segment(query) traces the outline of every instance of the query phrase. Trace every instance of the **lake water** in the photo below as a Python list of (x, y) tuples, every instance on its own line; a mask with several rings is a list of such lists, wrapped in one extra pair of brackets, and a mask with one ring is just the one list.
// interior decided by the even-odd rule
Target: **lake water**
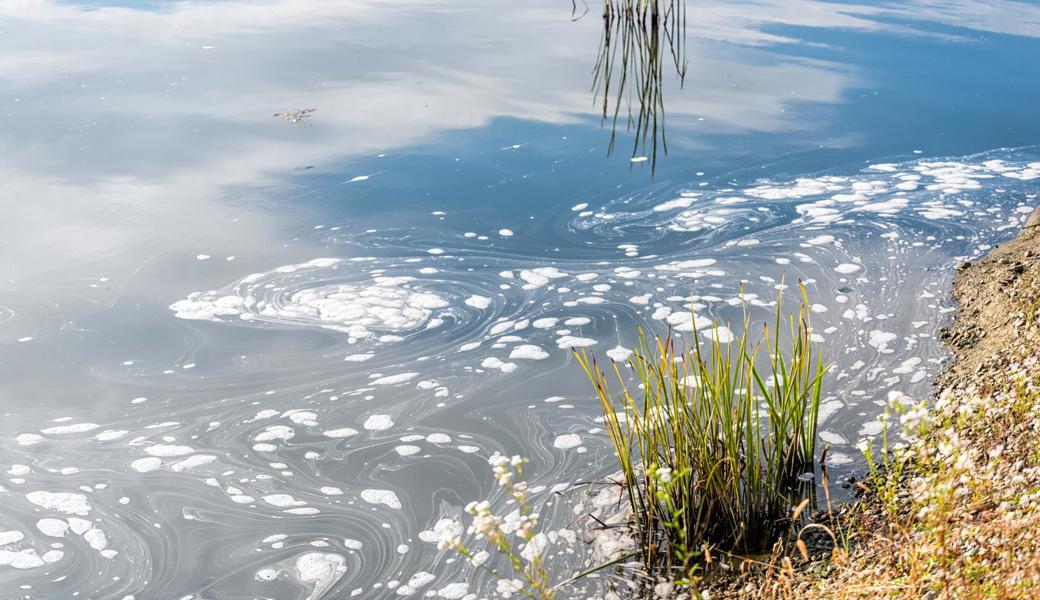
[[(430, 544), (428, 530), (469, 501), (495, 494), (485, 459), (495, 451), (525, 455), (547, 526), (565, 527), (586, 492), (550, 493), (612, 472), (613, 454), (596, 418), (601, 410), (569, 350), (575, 346), (620, 359), (634, 343), (636, 326), (691, 331), (690, 295), (700, 316), (738, 320), (741, 281), (755, 319), (767, 316), (781, 281), (806, 281), (816, 338), (835, 367), (826, 389), (822, 430), (837, 474), (858, 468), (854, 442), (868, 433), (890, 390), (925, 398), (945, 356), (936, 331), (955, 308), (948, 295), (953, 266), (1014, 235), (1040, 194), (1040, 62), (1040, 6), (1000, 0), (937, 2), (702, 1), (687, 5), (684, 86), (667, 60), (662, 79), (668, 149), (650, 163), (621, 122), (613, 153), (592, 85), (603, 30), (599, 3), (577, 20), (568, 1), (318, 0), (75, 3), (37, 0), (0, 3), (0, 274), (0, 598), (121, 599), (485, 597), (495, 582)], [(570, 575), (588, 553), (580, 542), (549, 549), (557, 576)], [(589, 579), (561, 597), (598, 597), (605, 582)]]

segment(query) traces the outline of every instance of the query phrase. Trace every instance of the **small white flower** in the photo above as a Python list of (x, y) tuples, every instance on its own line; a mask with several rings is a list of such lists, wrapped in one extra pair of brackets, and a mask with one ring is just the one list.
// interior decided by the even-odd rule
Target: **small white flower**
[(533, 530), (537, 526), (538, 518), (538, 514), (535, 513), (530, 515), (522, 516), (518, 519), (516, 532), (517, 536), (526, 539), (530, 538), (533, 534)]

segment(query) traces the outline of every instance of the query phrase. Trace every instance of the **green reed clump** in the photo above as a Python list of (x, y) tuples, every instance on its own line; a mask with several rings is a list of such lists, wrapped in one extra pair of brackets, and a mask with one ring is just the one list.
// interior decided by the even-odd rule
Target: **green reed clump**
[(682, 569), (682, 577), (691, 577), (713, 550), (751, 551), (765, 549), (788, 519), (798, 475), (813, 465), (822, 382), (826, 369), (820, 356), (813, 354), (804, 286), (799, 311), (783, 322), (779, 297), (772, 325), (765, 323), (760, 339), (754, 339), (746, 305), (742, 334), (734, 339), (715, 322), (708, 343), (695, 337), (692, 346), (679, 350), (671, 336), (649, 340), (640, 331), (640, 344), (628, 361), (639, 385), (635, 390), (616, 363), (610, 363), (621, 393), (615, 394), (598, 362), (585, 351), (575, 353), (602, 401), (606, 426), (617, 454), (634, 517), (634, 527), (644, 563), (650, 568)]

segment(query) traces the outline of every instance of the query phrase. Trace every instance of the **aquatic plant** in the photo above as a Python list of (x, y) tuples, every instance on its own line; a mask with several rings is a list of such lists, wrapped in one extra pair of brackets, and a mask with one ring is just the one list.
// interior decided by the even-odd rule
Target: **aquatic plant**
[(788, 520), (791, 497), (798, 475), (810, 468), (814, 459), (818, 417), (825, 367), (820, 356), (814, 355), (804, 286), (798, 315), (791, 315), (783, 328), (780, 294), (772, 324), (764, 324), (762, 339), (754, 340), (747, 306), (743, 314), (743, 333), (733, 339), (718, 322), (700, 333), (710, 338), (706, 343), (698, 339), (680, 350), (672, 334), (650, 340), (640, 331), (640, 343), (627, 362), (639, 386), (629, 383), (617, 362), (610, 363), (621, 392), (616, 394), (597, 360), (585, 351), (575, 352), (603, 406), (605, 424), (618, 458), (643, 562), (650, 570), (665, 569), (667, 578), (689, 582), (714, 550), (763, 550)]
[(532, 508), (528, 500), (528, 485), (523, 479), (523, 465), (527, 460), (519, 456), (506, 457), (496, 453), (487, 459), (498, 484), (508, 493), (516, 508), (504, 516), (495, 514), (488, 500), (470, 502), (464, 510), (472, 519), (467, 531), (476, 541), (483, 540), (509, 563), (512, 572), (504, 571), (489, 564), (490, 553), (486, 550), (477, 550), (463, 540), (461, 524), (450, 520), (442, 520), (434, 530), (439, 536), (438, 549), (452, 549), (467, 559), (471, 564), (488, 572), (497, 579), (496, 592), (501, 598), (510, 598), (514, 595), (542, 600), (553, 600), (555, 593), (542, 557), (554, 536), (538, 531), (539, 515)]

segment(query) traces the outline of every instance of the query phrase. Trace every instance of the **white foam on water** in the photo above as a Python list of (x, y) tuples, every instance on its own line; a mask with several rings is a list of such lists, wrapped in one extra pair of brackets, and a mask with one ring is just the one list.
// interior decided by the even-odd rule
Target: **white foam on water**
[(502, 361), (502, 360), (496, 357), (487, 357), (481, 361), (481, 367), (488, 369), (496, 369), (506, 373), (510, 373), (516, 370), (518, 366), (516, 363)]
[(568, 274), (554, 267), (539, 267), (531, 269), (524, 269), (519, 271), (519, 278), (526, 282), (523, 289), (535, 289), (547, 285), (551, 280), (561, 278), (567, 277)]
[(345, 558), (339, 554), (320, 552), (312, 552), (301, 555), (297, 559), (295, 565), (296, 576), (301, 582), (314, 584), (314, 591), (309, 598), (319, 598), (341, 578), (347, 571)]
[(465, 304), (469, 306), (483, 310), (488, 308), (491, 304), (491, 299), (487, 297), (476, 295), (472, 295), (465, 300)]
[(818, 417), (819, 423), (824, 424), (828, 418), (838, 411), (844, 408), (844, 404), (838, 400), (829, 400), (821, 403), (819, 410)]
[(869, 332), (869, 336), (868, 343), (881, 353), (889, 353), (894, 351), (889, 348), (890, 343), (896, 340), (898, 336), (894, 333), (884, 331), (875, 329)]
[(294, 409), (284, 412), (282, 417), (286, 417), (295, 424), (307, 426), (316, 426), (318, 414), (314, 412)]
[(262, 582), (269, 582), (277, 579), (278, 573), (277, 569), (265, 568), (257, 571), (255, 575), (255, 580)]
[(606, 355), (614, 361), (619, 363), (627, 361), (633, 353), (632, 350), (621, 345), (619, 345), (614, 348), (606, 351)]
[(543, 360), (549, 357), (549, 354), (544, 350), (538, 346), (532, 345), (519, 345), (512, 349), (509, 355), (509, 359)]
[(94, 527), (93, 523), (90, 521), (85, 519), (74, 517), (68, 519), (71, 530), (78, 535), (82, 535)]
[(436, 596), (448, 600), (461, 600), (469, 594), (469, 584), (464, 582), (455, 582), (447, 585), (436, 592)]
[(449, 537), (459, 536), (463, 533), (464, 529), (463, 525), (455, 519), (447, 518), (442, 518), (437, 521), (432, 529), (419, 532), (418, 536), (421, 541), (432, 544), (437, 544), (442, 536)]
[(831, 235), (820, 235), (809, 239), (805, 242), (811, 245), (822, 245), (830, 243), (835, 241), (835, 237)]
[(321, 512), (319, 509), (312, 507), (302, 507), (300, 508), (294, 508), (288, 509), (281, 511), (284, 513), (296, 515), (311, 515), (318, 514)]
[(588, 347), (599, 343), (595, 340), (590, 338), (579, 337), (568, 335), (564, 335), (557, 340), (558, 347), (562, 349), (568, 349), (582, 347)]
[(293, 438), (295, 435), (293, 428), (283, 425), (271, 425), (254, 435), (253, 439), (257, 442), (286, 441)]
[(37, 434), (29, 433), (23, 433), (17, 435), (15, 439), (18, 444), (22, 446), (29, 446), (37, 444), (43, 441), (43, 437)]
[(26, 536), (20, 531), (12, 530), (10, 531), (0, 531), (0, 547), (10, 545), (20, 541)]
[(46, 536), (59, 538), (64, 537), (69, 529), (69, 524), (65, 520), (54, 518), (43, 518), (38, 520), (36, 525), (38, 530)]
[(405, 457), (412, 456), (421, 452), (421, 448), (417, 446), (411, 445), (399, 445), (394, 448), (397, 453), (401, 456)]
[(726, 344), (730, 343), (736, 339), (735, 334), (731, 331), (729, 327), (721, 325), (716, 325), (716, 326), (705, 328), (700, 330), (701, 337), (708, 341), (717, 341), (720, 343)]
[(553, 443), (553, 447), (560, 449), (571, 449), (580, 446), (582, 442), (581, 436), (577, 434), (564, 434), (556, 437)]
[(653, 207), (653, 210), (657, 212), (663, 212), (672, 210), (689, 208), (697, 198), (694, 197), (682, 197), (661, 203)]
[(355, 429), (348, 427), (339, 428), (322, 432), (323, 436), (336, 439), (347, 438), (358, 434), (359, 432)]
[(130, 432), (126, 430), (106, 430), (95, 434), (94, 439), (100, 441), (112, 441), (123, 437)]
[(139, 473), (146, 473), (158, 470), (162, 467), (162, 462), (161, 458), (155, 457), (147, 457), (132, 461), (130, 464), (130, 468)]
[(916, 367), (922, 362), (922, 358), (914, 356), (902, 361), (898, 367), (892, 369), (892, 373), (905, 374), (913, 372)]
[(377, 414), (369, 416), (363, 425), (364, 429), (372, 431), (384, 431), (393, 427), (394, 421), (390, 415), (382, 414)]
[(834, 445), (844, 445), (849, 442), (842, 436), (836, 433), (825, 431), (820, 431), (818, 434), (819, 438), (825, 442)]
[(418, 329), (430, 321), (435, 311), (449, 306), (448, 301), (439, 295), (419, 289), (413, 277), (394, 277), (374, 276), (369, 282), (330, 284), (283, 294), (288, 285), (284, 278), (300, 271), (308, 272), (339, 267), (339, 259), (316, 259), (305, 263), (284, 266), (269, 272), (250, 275), (228, 290), (195, 292), (169, 306), (176, 316), (183, 319), (219, 321), (235, 317), (247, 320), (259, 319), (277, 323), (319, 326), (347, 333), (351, 339), (376, 338), (378, 332), (401, 332)]
[(281, 508), (307, 505), (306, 502), (297, 499), (290, 494), (280, 493), (266, 495), (261, 497), (263, 501), (273, 506)]
[(163, 444), (155, 444), (144, 449), (146, 453), (156, 457), (174, 457), (187, 455), (193, 453), (194, 449), (188, 446), (183, 445)]
[(869, 437), (877, 435), (883, 430), (884, 425), (878, 421), (874, 420), (875, 421), (868, 421), (862, 425), (859, 431), (859, 435)]
[(218, 458), (214, 455), (202, 454), (196, 454), (170, 465), (169, 469), (173, 472), (180, 472), (215, 462)]
[(52, 564), (61, 560), (64, 556), (64, 552), (57, 550), (51, 550), (44, 553), (41, 558), (44, 562), (48, 564)]
[(76, 423), (76, 424), (56, 426), (43, 429), (41, 432), (46, 435), (64, 435), (88, 432), (98, 428), (100, 426), (95, 423)]
[(394, 385), (408, 382), (420, 374), (416, 372), (407, 372), (398, 374), (380, 377), (370, 382), (371, 385)]
[(84, 516), (90, 513), (91, 507), (86, 496), (82, 494), (63, 492), (52, 492), (39, 490), (31, 492), (25, 495), (26, 499), (31, 503), (45, 509), (67, 514)]
[(83, 537), (90, 547), (100, 552), (106, 549), (108, 545), (107, 537), (103, 530), (95, 527), (90, 529), (83, 534)]
[(47, 563), (37, 554), (36, 549), (27, 549), (15, 551), (0, 549), (0, 566), (8, 566), (20, 570), (24, 570), (36, 568), (42, 566)]
[(723, 226), (748, 217), (749, 211), (742, 208), (721, 208), (714, 206), (704, 206), (685, 210), (672, 218), (669, 229), (679, 232), (694, 233), (716, 229)]
[(681, 312), (669, 313), (663, 319), (677, 331), (686, 332), (711, 328), (715, 327), (715, 322), (708, 318), (699, 314), (695, 314), (685, 311)]
[(385, 505), (392, 509), (401, 509), (402, 505), (398, 497), (393, 491), (382, 489), (366, 489), (361, 492), (361, 499), (371, 504), (380, 504)]
[(434, 581), (436, 576), (429, 572), (425, 571), (419, 571), (412, 575), (407, 582), (408, 587), (414, 590), (420, 587), (422, 587)]

